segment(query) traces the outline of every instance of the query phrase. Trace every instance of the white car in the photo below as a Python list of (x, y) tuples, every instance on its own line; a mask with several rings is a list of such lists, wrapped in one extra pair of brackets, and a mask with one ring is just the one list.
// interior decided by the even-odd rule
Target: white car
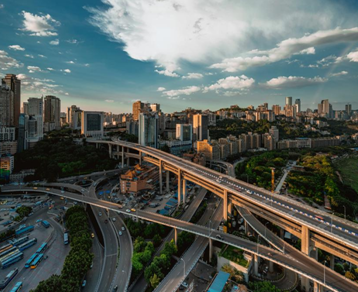
[(102, 214), (103, 213), (99, 212), (99, 216), (102, 216)]
[(184, 282), (180, 285), (183, 286), (184, 288), (188, 288), (188, 284), (185, 282)]
[(113, 222), (116, 222), (116, 218), (114, 216), (112, 219)]
[(125, 231), (125, 227), (123, 226), (121, 227), (122, 231)]
[(119, 232), (119, 236), (122, 236), (122, 232), (120, 230)]
[(131, 210), (130, 209), (126, 209), (127, 214), (128, 213), (131, 213)]

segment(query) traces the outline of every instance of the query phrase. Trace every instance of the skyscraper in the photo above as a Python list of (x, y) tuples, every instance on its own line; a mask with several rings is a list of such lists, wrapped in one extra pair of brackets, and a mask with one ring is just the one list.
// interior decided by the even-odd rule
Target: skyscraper
[(180, 140), (181, 141), (192, 141), (192, 125), (190, 124), (177, 124), (176, 127), (176, 139)]
[(151, 105), (150, 103), (150, 107), (153, 112), (157, 112), (157, 114), (160, 110), (160, 104), (156, 103), (152, 103)]
[(352, 105), (350, 104), (346, 104), (345, 107), (345, 111), (346, 111), (348, 116), (350, 117), (352, 112)]
[(28, 101), (28, 115), (43, 115), (43, 97), (39, 98), (29, 98)]
[(275, 115), (280, 115), (281, 107), (278, 105), (273, 105), (272, 107), (272, 111), (273, 111)]
[(13, 93), (13, 102), (11, 106), (11, 109), (13, 118), (13, 122), (15, 127), (18, 127), (19, 121), (20, 110), (21, 94), (21, 80), (17, 79), (16, 75), (12, 74), (8, 74), (2, 79), (2, 83), (5, 83)]
[(207, 139), (208, 139), (208, 116), (206, 115), (200, 114), (196, 114), (194, 115), (193, 116), (193, 141), (201, 141)]
[(13, 99), (14, 94), (13, 93), (7, 85), (8, 84), (2, 83), (0, 87), (0, 126), (14, 126), (14, 120), (13, 110), (13, 106), (14, 97)]
[(300, 99), (296, 99), (295, 101), (296, 113), (300, 113), (301, 111), (301, 100)]
[(139, 119), (139, 115), (144, 106), (144, 105), (141, 101), (137, 101), (133, 103), (133, 120), (137, 120)]
[(148, 113), (140, 113), (139, 115), (138, 136), (138, 140), (139, 144), (143, 146), (147, 146), (155, 148), (158, 148), (158, 142), (159, 128), (158, 115), (155, 113), (146, 112)]
[(292, 97), (286, 97), (285, 100), (285, 105), (289, 105), (292, 106)]
[[(22, 113), (25, 113), (23, 114), (28, 115), (28, 106), (29, 106), (28, 102), (23, 102)], [(20, 125), (20, 122), (19, 123)]]
[(46, 96), (44, 102), (44, 124), (45, 132), (51, 131), (56, 129), (60, 129), (61, 126), (60, 121), (60, 113), (61, 103), (60, 99), (54, 96)]

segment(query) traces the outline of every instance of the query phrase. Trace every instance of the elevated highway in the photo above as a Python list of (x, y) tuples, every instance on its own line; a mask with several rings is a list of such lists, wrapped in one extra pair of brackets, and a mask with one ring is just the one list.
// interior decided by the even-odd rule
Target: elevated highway
[(25, 188), (14, 190), (3, 190), (3, 193), (24, 192), (39, 192), (52, 194), (81, 202), (116, 212), (136, 217), (140, 219), (153, 222), (171, 227), (176, 229), (193, 233), (199, 236), (219, 241), (223, 243), (228, 244), (241, 249), (268, 260), (295, 272), (333, 291), (350, 292), (358, 291), (358, 285), (342, 276), (327, 268), (300, 252), (293, 253), (290, 249), (285, 248), (283, 253), (277, 251), (271, 248), (246, 240), (230, 234), (225, 234), (216, 230), (210, 230), (206, 227), (186, 222), (157, 214), (139, 210), (134, 213), (128, 213), (116, 204), (109, 202), (68, 192), (63, 193), (58, 190), (48, 190), (39, 187), (35, 190), (32, 188)]

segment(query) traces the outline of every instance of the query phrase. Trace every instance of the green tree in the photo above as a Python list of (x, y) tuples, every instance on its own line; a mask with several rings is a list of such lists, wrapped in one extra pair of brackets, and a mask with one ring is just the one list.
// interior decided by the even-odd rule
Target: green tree
[(150, 279), (150, 283), (152, 288), (156, 288), (159, 284), (161, 280), (155, 273)]
[(250, 282), (249, 284), (249, 288), (255, 292), (280, 292), (281, 290), (279, 289), (270, 282), (266, 281), (262, 281), (264, 282)]

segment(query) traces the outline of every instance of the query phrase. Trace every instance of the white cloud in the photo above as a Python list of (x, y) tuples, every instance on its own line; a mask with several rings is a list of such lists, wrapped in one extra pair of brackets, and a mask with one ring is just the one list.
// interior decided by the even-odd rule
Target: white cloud
[(350, 52), (347, 56), (347, 57), (350, 61), (351, 62), (358, 62), (358, 50), (354, 52)]
[(197, 73), (188, 73), (187, 76), (182, 76), (183, 79), (201, 79), (203, 76), (203, 74)]
[(68, 40), (65, 41), (71, 44), (77, 44), (80, 42), (76, 39), (70, 39)]
[(219, 80), (214, 84), (204, 88), (204, 92), (210, 91), (213, 90), (246, 90), (253, 86), (255, 82), (255, 80), (244, 75), (240, 75), (242, 76), (230, 76)]
[(265, 87), (278, 89), (287, 88), (304, 87), (323, 83), (327, 81), (328, 81), (328, 79), (317, 76), (313, 78), (307, 78), (299, 76), (290, 76), (288, 77), (284, 76), (279, 76), (281, 77), (273, 78), (264, 84), (261, 84)]
[(300, 54), (309, 54), (314, 53), (314, 46), (354, 41), (358, 41), (358, 27), (348, 29), (343, 29), (337, 28), (332, 30), (318, 31), (312, 34), (306, 35), (300, 38), (289, 38), (279, 43), (275, 48), (264, 51), (258, 51), (258, 50), (250, 52), (258, 55), (251, 57), (247, 57), (225, 58), (222, 62), (211, 65), (210, 68), (221, 69), (228, 72), (235, 72), (240, 70), (244, 70), (250, 67), (261, 66), (289, 58), (293, 55)]
[(29, 73), (42, 72), (43, 72), (40, 67), (36, 66), (27, 66), (27, 68), (29, 71)]
[(67, 96), (69, 96), (69, 93), (67, 92), (64, 94)]
[(47, 57), (41, 54), (37, 55), (42, 58), (47, 58)]
[(197, 92), (201, 90), (201, 87), (195, 86), (189, 86), (181, 89), (173, 90), (163, 91), (163, 95), (167, 96), (170, 99), (175, 99), (179, 98), (180, 95), (190, 95), (193, 93)]
[(48, 79), (42, 79), (31, 77), (25, 74), (18, 74), (17, 76), (21, 81), (22, 90), (32, 92), (39, 92), (43, 94), (65, 95), (69, 95), (66, 93), (62, 90), (60, 85), (56, 84), (54, 80)]
[(75, 64), (75, 62), (73, 61), (66, 61), (67, 64)]
[(56, 70), (50, 67), (48, 68), (47, 69), (47, 70), (52, 71)]
[(315, 48), (313, 47), (311, 47), (300, 51), (298, 54), (315, 54)]
[(63, 69), (65, 70), (60, 70), (66, 73), (71, 73), (71, 70), (69, 69)]
[(3, 9), (4, 7), (4, 5), (2, 4), (0, 4), (0, 9)]
[(0, 70), (7, 70), (11, 68), (19, 68), (23, 67), (23, 64), (11, 57), (10, 57), (6, 51), (0, 50)]
[(161, 91), (159, 92), (166, 90), (166, 88), (162, 87), (158, 87), (157, 91)]
[(115, 101), (113, 100), (105, 100), (105, 102), (109, 103), (113, 103)]
[[(356, 12), (346, 6), (335, 1), (318, 0), (314, 1), (309, 0), (293, 1), (276, 0), (273, 5), (271, 1), (263, 0), (242, 1), (222, 0), (181, 0), (179, 5), (177, 0), (158, 1), (154, 0), (101, 0), (105, 5), (101, 8), (86, 8), (92, 14), (90, 22), (104, 33), (113, 41), (121, 43), (131, 58), (142, 61), (153, 61), (171, 72), (177, 72), (180, 60), (196, 63), (214, 63), (225, 58), (230, 58), (234, 56), (243, 57), (240, 53), (249, 51), (261, 44), (264, 48), (271, 47), (285, 39), (301, 36), (305, 33), (331, 29), (339, 26), (346, 27), (351, 27), (356, 24)], [(292, 53), (297, 53), (315, 46), (306, 44)], [(313, 53), (313, 48), (303, 53)]]
[(33, 55), (27, 54), (24, 56), (32, 59), (35, 57)]
[(30, 32), (31, 37), (32, 36), (39, 36), (43, 37), (50, 36), (56, 36), (58, 35), (56, 31), (55, 26), (60, 26), (61, 24), (60, 22), (55, 20), (49, 14), (45, 15), (38, 15), (30, 13), (31, 12), (22, 11), (22, 15), (24, 16), (23, 24), (23, 28), (22, 30)]
[(155, 72), (157, 72), (159, 74), (164, 75), (170, 77), (181, 77), (178, 74), (170, 70), (166, 69), (167, 70), (155, 70)]
[(51, 41), (48, 43), (51, 45), (59, 45), (59, 39), (56, 39)]
[(88, 67), (91, 65), (88, 63), (87, 63), (83, 66)]
[(342, 72), (332, 73), (331, 75), (332, 77), (336, 77), (346, 75), (349, 73), (346, 71), (340, 71)]
[(8, 46), (9, 49), (17, 51), (25, 51), (25, 48), (24, 48), (19, 45), (12, 45)]

